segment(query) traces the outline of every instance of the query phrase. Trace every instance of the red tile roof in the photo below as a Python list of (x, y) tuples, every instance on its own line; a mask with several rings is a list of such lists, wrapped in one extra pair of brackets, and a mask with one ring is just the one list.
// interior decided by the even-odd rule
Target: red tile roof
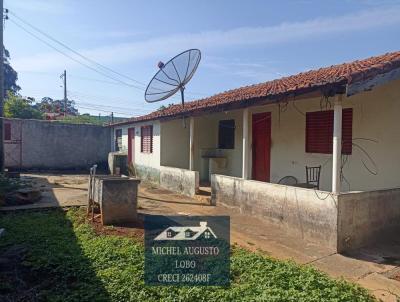
[(272, 101), (283, 99), (287, 96), (292, 95), (297, 95), (318, 90), (325, 91), (325, 89), (336, 89), (345, 85), (369, 79), (379, 74), (385, 73), (400, 67), (400, 51), (364, 59), (309, 71), (286, 77), (258, 84), (243, 87), (223, 92), (210, 97), (190, 102), (186, 102), (184, 107), (180, 104), (173, 105), (163, 110), (155, 111), (149, 114), (129, 119), (125, 121), (116, 123), (114, 125), (128, 124), (128, 123), (180, 116), (197, 114), (211, 110), (224, 110), (222, 109), (245, 107), (249, 105), (254, 105), (262, 100), (269, 99)]

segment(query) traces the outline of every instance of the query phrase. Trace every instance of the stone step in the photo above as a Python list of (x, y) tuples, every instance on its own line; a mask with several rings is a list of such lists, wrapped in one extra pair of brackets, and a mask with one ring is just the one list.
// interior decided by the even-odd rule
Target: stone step
[(197, 200), (202, 203), (211, 204), (211, 196), (207, 195), (196, 194), (193, 198)]

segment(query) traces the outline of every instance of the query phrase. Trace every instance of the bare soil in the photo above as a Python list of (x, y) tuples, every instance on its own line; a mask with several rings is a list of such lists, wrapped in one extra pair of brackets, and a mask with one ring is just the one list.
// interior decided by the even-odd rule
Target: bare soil
[(141, 218), (137, 223), (126, 224), (119, 226), (106, 226), (102, 225), (101, 220), (101, 216), (99, 214), (95, 215), (95, 216), (93, 221), (89, 220), (94, 229), (97, 234), (101, 235), (105, 234), (106, 235), (112, 235), (133, 238), (140, 241), (144, 241), (144, 231), (143, 222)]

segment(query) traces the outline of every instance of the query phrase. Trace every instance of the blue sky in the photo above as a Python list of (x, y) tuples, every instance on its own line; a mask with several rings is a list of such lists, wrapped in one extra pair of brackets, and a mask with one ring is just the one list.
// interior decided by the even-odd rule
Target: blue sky
[[(187, 86), (187, 100), (200, 98), (230, 89), (266, 81), (307, 70), (393, 51), (400, 50), (400, 1), (344, 1), (254, 1), (191, 0), (179, 1), (128, 1), (22, 0), (5, 0), (4, 7), (83, 54), (140, 82), (146, 84), (157, 70), (157, 64), (160, 60), (164, 62), (177, 53), (189, 48), (199, 48), (203, 52), (198, 71)], [(5, 25), (4, 42), (11, 55), (11, 64), (19, 73), (19, 84), (22, 88), (21, 94), (25, 96), (62, 98), (63, 89), (59, 75), (67, 69), (69, 98), (76, 100), (80, 112), (106, 115), (111, 111), (118, 112), (118, 116), (144, 114), (166, 104), (180, 101), (175, 98), (151, 105), (144, 101), (142, 84), (139, 89), (116, 83), (70, 60), (29, 35), (8, 20)], [(10, 19), (19, 21), (9, 14)]]

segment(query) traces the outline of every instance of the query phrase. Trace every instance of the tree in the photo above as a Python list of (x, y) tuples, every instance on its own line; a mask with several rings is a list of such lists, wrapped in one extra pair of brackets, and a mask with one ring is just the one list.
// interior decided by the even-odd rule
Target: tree
[(162, 105), (157, 109), (160, 111), (164, 110), (174, 105), (175, 104), (171, 103), (167, 105), (168, 106)]
[(34, 119), (42, 119), (42, 113), (33, 106), (32, 105), (35, 99), (31, 98), (24, 98), (19, 95), (12, 92), (13, 91), (8, 91), (7, 97), (6, 97), (4, 105), (4, 116), (11, 118)]
[[(35, 106), (39, 111), (45, 114), (48, 113), (64, 114), (65, 108), (65, 104), (64, 100), (55, 100), (49, 97), (46, 97), (42, 98), (41, 102), (37, 103)], [(72, 100), (67, 100), (66, 105), (66, 114), (68, 115), (72, 115), (74, 116), (78, 114), (78, 110), (75, 106), (75, 102)]]
[(4, 64), (4, 96), (7, 97), (9, 91), (10, 91), (15, 94), (19, 93), (18, 92), (21, 88), (17, 85), (18, 75), (16, 71), (14, 70), (10, 64), (9, 59), (10, 59), (10, 55), (8, 50), (4, 48), (4, 56), (3, 60)]

